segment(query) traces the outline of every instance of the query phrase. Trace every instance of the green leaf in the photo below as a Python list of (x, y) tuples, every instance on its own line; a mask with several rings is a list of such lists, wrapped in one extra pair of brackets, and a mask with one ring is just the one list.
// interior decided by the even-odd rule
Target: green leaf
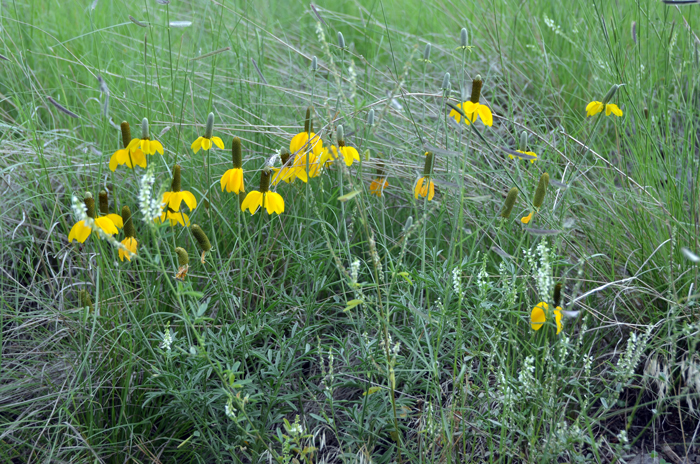
[(359, 190), (355, 190), (338, 198), (339, 201), (344, 202), (349, 200), (360, 194), (362, 192)]

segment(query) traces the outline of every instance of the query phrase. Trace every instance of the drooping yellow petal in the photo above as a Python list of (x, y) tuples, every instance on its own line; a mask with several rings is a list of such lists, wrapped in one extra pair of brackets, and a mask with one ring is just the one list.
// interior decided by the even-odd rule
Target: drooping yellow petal
[(545, 302), (540, 302), (532, 309), (531, 316), (531, 328), (536, 331), (540, 329), (543, 325), (546, 320), (545, 312), (548, 308), (548, 304)]
[(160, 142), (156, 140), (151, 140), (150, 143), (151, 154), (158, 153), (162, 155), (164, 154), (164, 151), (163, 146)]
[(351, 166), (354, 161), (360, 161), (359, 154), (355, 148), (350, 146), (346, 146), (340, 148), (341, 153), (343, 154), (344, 160), (347, 166)]
[[(451, 109), (449, 116), (450, 117), (454, 118), (457, 123), (459, 123), (460, 122), (462, 117), (460, 113), (454, 109)], [(462, 103), (456, 105), (456, 106), (461, 109), (462, 107)]]
[(483, 123), (487, 126), (492, 126), (493, 122), (493, 117), (491, 111), (486, 105), (480, 104), (477, 106), (477, 110), (479, 117), (481, 117)]
[(109, 235), (114, 235), (118, 233), (118, 230), (114, 223), (110, 218), (106, 217), (99, 217), (94, 220), (96, 226), (100, 228), (103, 232)]
[(120, 260), (123, 261), (125, 257), (129, 262), (132, 254), (136, 254), (138, 244), (137, 240), (133, 237), (127, 237), (120, 243), (128, 249), (126, 250), (119, 248), (118, 252)]
[(275, 192), (266, 192), (265, 197), (265, 206), (267, 210), (268, 214), (277, 213), (278, 215), (284, 213), (284, 201), (281, 195)]
[(221, 138), (215, 136), (211, 138), (211, 141), (220, 149), (225, 149), (224, 144)]
[(140, 147), (141, 149), (145, 154), (152, 155), (153, 153), (151, 146), (151, 141), (148, 139), (142, 139)]
[(290, 146), (289, 149), (292, 154), (296, 154), (296, 153), (301, 151), (301, 149), (305, 146), (309, 139), (309, 134), (306, 132), (300, 132), (294, 136), (290, 142)]
[(466, 116), (465, 120), (465, 124), (469, 125), (471, 123), (475, 122), (477, 115), (477, 105), (471, 101), (467, 101), (463, 104), (462, 108)]
[(602, 102), (596, 101), (591, 101), (586, 107), (587, 117), (589, 117), (599, 113), (603, 110), (603, 106)]
[(424, 180), (424, 177), (422, 177), (418, 179), (414, 188), (414, 196), (416, 199), (420, 196), (424, 196), (422, 193), (422, 188)]
[(71, 229), (68, 238), (69, 242), (72, 242), (74, 239), (80, 243), (84, 243), (91, 233), (91, 228), (85, 224), (85, 221), (78, 221)]
[(203, 137), (200, 136), (191, 144), (191, 148), (194, 152), (195, 154), (201, 149)]
[(611, 112), (612, 113), (619, 117), (623, 117), (623, 113), (622, 111), (617, 105), (613, 104), (607, 104), (606, 107), (606, 116), (609, 116)]
[(123, 218), (119, 215), (113, 213), (103, 216), (109, 218), (114, 224), (117, 228), (122, 229), (123, 229)]
[(191, 192), (187, 191), (182, 191), (178, 193), (180, 193), (182, 198), (190, 210), (191, 212), (195, 209), (197, 205), (197, 201), (195, 197)]
[(527, 224), (530, 222), (534, 215), (534, 211), (531, 211), (528, 216), (523, 217), (522, 216), (521, 221), (523, 224)]
[(129, 152), (125, 149), (120, 149), (113, 154), (110, 159), (109, 166), (110, 170), (114, 172), (118, 165), (124, 164), (125, 160), (124, 154)]
[(211, 139), (205, 138), (203, 137), (201, 142), (201, 146), (203, 150), (208, 150), (211, 148), (212, 144)]
[(129, 155), (127, 152), (127, 160), (125, 164), (132, 169), (136, 164), (137, 165), (145, 169), (147, 166), (147, 161), (145, 156), (143, 152), (139, 149), (137, 149)]
[(430, 202), (433, 198), (435, 193), (434, 188), (434, 183), (430, 178), (428, 181), (429, 185), (429, 190), (428, 199)]
[(241, 205), (241, 210), (245, 211), (247, 208), (252, 216), (262, 204), (263, 193), (257, 191), (252, 191), (247, 194)]
[(135, 138), (133, 139), (132, 139), (127, 147), (128, 150), (132, 152), (136, 150), (136, 149), (140, 147), (142, 140), (140, 139)]
[(168, 191), (163, 193), (162, 202), (169, 208), (173, 210), (178, 210), (181, 200), (179, 197), (179, 192)]
[(561, 332), (562, 328), (562, 322), (561, 324), (562, 316), (562, 311), (563, 311), (561, 307), (557, 306), (554, 311), (555, 318), (557, 327), (557, 332), (555, 333), (559, 334)]

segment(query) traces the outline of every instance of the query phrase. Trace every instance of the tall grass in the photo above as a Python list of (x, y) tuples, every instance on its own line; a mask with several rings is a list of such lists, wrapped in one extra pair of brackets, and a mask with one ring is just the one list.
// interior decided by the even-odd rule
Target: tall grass
[[(385, 1), (304, 3), (300, 2), (31, 2), (1, 6), (0, 88), (2, 196), (0, 200), (1, 275), (0, 457), (9, 462), (613, 462), (643, 451), (689, 453), (696, 438), (700, 364), (697, 351), (698, 155), (698, 8), (665, 6), (655, 1), (583, 2), (441, 2)], [(276, 186), (286, 205), (283, 215), (241, 212), (242, 197), (219, 189), (219, 178), (231, 165), (231, 139), (242, 138), (246, 193), (256, 189), (261, 172), (303, 127), (308, 106), (325, 147), (336, 144), (338, 124), (361, 160), (348, 167), (339, 159), (317, 177)], [(182, 166), (182, 186), (198, 199), (189, 219), (205, 231), (214, 247), (203, 258), (190, 228), (143, 222), (138, 197), (145, 169), (108, 168), (109, 157), (122, 146), (119, 124), (126, 119), (138, 138), (144, 116), (166, 153), (147, 157), (157, 198), (170, 188), (174, 164)], [(130, 205), (140, 249), (131, 261), (119, 261), (117, 249), (95, 233), (82, 245), (67, 240), (74, 222), (71, 197), (108, 190), (112, 214)], [(477, 74), (484, 79), (481, 102), (494, 112), (493, 126), (457, 124), (448, 112), (468, 99)], [(414, 184), (422, 174), (426, 150), (434, 153), (435, 199), (414, 197)], [(613, 84), (623, 84), (613, 98), (625, 116), (586, 116), (586, 104), (602, 100)], [(204, 132), (208, 113), (227, 148), (193, 153), (189, 145)], [(545, 171), (552, 178), (542, 206), (527, 226), (519, 220), (530, 212), (539, 179)], [(531, 311), (540, 302), (548, 302), (547, 321), (538, 331), (531, 327)], [(515, 186), (520, 194), (511, 217), (500, 217), (506, 195)], [(379, 168), (388, 175), (388, 186), (379, 198), (369, 190)], [(537, 162), (509, 158), (507, 150), (537, 152)], [(188, 275), (183, 276), (175, 247), (189, 251)], [(563, 330), (557, 334), (554, 307), (561, 305)], [(467, 28), (470, 49), (460, 48), (460, 28)], [(527, 150), (517, 144), (523, 130), (530, 135)], [(555, 283), (563, 284), (561, 303), (553, 298)], [(433, 46), (429, 61), (422, 60), (426, 42)], [(449, 89), (440, 89), (446, 71), (451, 76)], [(337, 46), (337, 32), (344, 34), (346, 48)]]

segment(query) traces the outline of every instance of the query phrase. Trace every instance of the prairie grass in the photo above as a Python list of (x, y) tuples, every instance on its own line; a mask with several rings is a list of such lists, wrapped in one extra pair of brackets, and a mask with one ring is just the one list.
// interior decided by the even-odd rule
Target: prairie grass
[[(622, 462), (639, 453), (672, 449), (684, 458), (697, 441), (700, 380), (697, 308), (700, 120), (698, 6), (675, 7), (649, 0), (607, 2), (386, 0), (305, 2), (293, 1), (25, 1), (0, 5), (0, 189), (0, 347), (0, 459), (6, 462), (424, 462)], [(244, 196), (220, 189), (220, 177), (232, 167), (232, 138), (241, 138), (245, 191), (249, 195), (269, 167), (281, 168), (280, 155), (304, 128), (308, 107), (323, 147), (338, 146), (338, 126), (359, 158), (348, 167), (341, 156), (315, 177), (270, 187), (284, 199), (284, 213), (240, 211)], [(83, 244), (67, 240), (86, 191), (96, 197), (103, 190), (109, 193), (109, 214), (130, 206), (139, 251), (129, 260), (119, 260), (119, 249), (95, 230)], [(143, 117), (165, 153), (146, 156), (148, 168), (108, 167), (113, 153), (123, 147), (119, 123), (129, 121), (133, 137), (140, 137)], [(197, 199), (186, 227), (147, 221), (181, 167), (181, 186)], [(450, 113), (469, 99), (477, 74), (483, 81), (480, 102), (493, 112), (493, 125), (457, 123)], [(193, 152), (189, 145), (205, 133), (209, 113), (225, 147)], [(588, 103), (604, 99), (612, 86), (621, 85), (610, 99), (624, 114), (585, 116)], [(434, 181), (435, 198), (414, 195), (416, 181)], [(513, 186), (520, 192), (507, 219), (502, 207)], [(544, 197), (535, 193), (546, 172), (549, 180)], [(545, 323), (531, 325), (538, 304)], [(513, 159), (514, 149), (537, 154)], [(202, 255), (203, 231), (212, 247)]]

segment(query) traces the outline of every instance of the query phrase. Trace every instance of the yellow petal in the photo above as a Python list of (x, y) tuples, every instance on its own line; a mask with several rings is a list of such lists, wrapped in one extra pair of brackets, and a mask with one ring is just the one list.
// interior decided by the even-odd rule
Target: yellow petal
[(586, 107), (587, 115), (589, 117), (601, 112), (603, 110), (603, 106), (602, 102), (595, 101), (591, 101)]
[(554, 312), (557, 328), (557, 332), (555, 333), (559, 334), (561, 332), (562, 328), (562, 322), (561, 324), (562, 316), (562, 308), (558, 306), (557, 306)]
[(225, 149), (224, 144), (221, 138), (219, 137), (212, 137), (211, 140), (219, 149)]
[(117, 228), (122, 229), (123, 227), (123, 220), (121, 216), (113, 213), (103, 216), (109, 218), (114, 224)]
[(360, 161), (359, 154), (355, 148), (347, 146), (339, 148), (344, 156), (344, 160), (347, 166), (351, 166), (354, 161)]
[(91, 228), (86, 225), (84, 221), (78, 221), (71, 229), (68, 238), (69, 242), (72, 242), (74, 239), (80, 243), (84, 243), (91, 233)]
[(156, 152), (162, 155), (163, 155), (164, 151), (163, 146), (160, 142), (156, 140), (152, 140), (151, 142), (150, 140), (151, 149), (151, 153), (149, 154), (153, 154)]
[(611, 112), (617, 116), (622, 118), (623, 114), (623, 113), (617, 105), (613, 104), (607, 104), (606, 107), (606, 115), (609, 116)]
[(127, 160), (125, 164), (132, 168), (137, 165), (145, 169), (147, 167), (147, 163), (146, 158), (143, 152), (139, 149), (127, 154)]
[(247, 194), (244, 200), (241, 205), (241, 210), (244, 211), (248, 209), (251, 214), (254, 214), (261, 205), (262, 203), (262, 193), (258, 191), (252, 191)]
[(308, 141), (309, 137), (307, 132), (300, 132), (294, 136), (290, 142), (290, 145), (289, 149), (292, 154), (296, 154), (296, 153), (301, 151), (301, 150)]
[(182, 198), (190, 210), (191, 211), (192, 211), (196, 208), (197, 204), (196, 198), (195, 197), (191, 192), (187, 191), (184, 191), (180, 192)]
[(281, 195), (275, 192), (267, 192), (265, 196), (266, 204), (266, 208), (269, 215), (273, 212), (277, 213), (278, 215), (284, 213), (284, 201)]
[(191, 145), (191, 149), (193, 150), (195, 154), (201, 149), (203, 137), (198, 137)]
[(143, 139), (140, 146), (141, 150), (146, 154), (152, 155), (153, 153), (151, 150), (151, 141), (148, 139)]
[(234, 193), (238, 194), (245, 191), (244, 184), (244, 180), (243, 171), (240, 167), (234, 170), (232, 177), (233, 181), (233, 185), (232, 189)]
[(135, 139), (132, 139), (127, 147), (127, 149), (131, 152), (135, 151), (140, 145), (141, 143), (141, 139), (133, 138)]
[(531, 328), (536, 331), (540, 329), (544, 323), (546, 319), (545, 312), (548, 308), (548, 304), (545, 302), (539, 302), (533, 309), (531, 313)]
[(493, 118), (491, 110), (485, 105), (479, 104), (477, 109), (478, 113), (481, 118), (484, 125), (488, 126), (492, 126), (493, 122)]
[(312, 132), (310, 134), (310, 139), (309, 143), (311, 150), (316, 156), (320, 156), (324, 150), (323, 144), (319, 136)]
[(118, 231), (115, 225), (112, 220), (107, 217), (100, 217), (95, 219), (95, 225), (101, 229), (105, 233), (109, 235), (114, 235), (118, 233)]
[(208, 150), (211, 148), (212, 144), (211, 140), (207, 138), (202, 138), (201, 145), (203, 150)]
[(528, 224), (531, 220), (534, 215), (534, 211), (531, 211), (528, 216), (523, 217), (521, 218), (521, 222), (524, 224)]
[(428, 199), (430, 202), (433, 198), (435, 193), (434, 190), (434, 183), (430, 178), (428, 181), (429, 185), (429, 190)]

